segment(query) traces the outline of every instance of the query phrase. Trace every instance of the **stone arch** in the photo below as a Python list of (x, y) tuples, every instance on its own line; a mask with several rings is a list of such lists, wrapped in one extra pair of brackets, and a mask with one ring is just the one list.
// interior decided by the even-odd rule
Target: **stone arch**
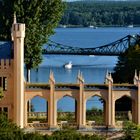
[(49, 100), (49, 96), (50, 94), (46, 92), (39, 92), (41, 91), (37, 92), (36, 91), (34, 92), (25, 92), (25, 101), (31, 100), (32, 99), (36, 96), (38, 96), (47, 100), (48, 101)]
[(26, 101), (32, 100), (33, 98), (38, 97), (45, 99), (48, 101), (48, 99), (46, 99), (46, 97), (39, 94), (35, 94), (37, 95), (33, 95), (27, 98)]
[[(105, 98), (101, 95), (103, 94), (93, 94), (89, 96), (88, 95), (85, 101), (86, 105), (86, 117), (87, 123), (90, 127), (91, 123), (93, 127), (94, 123), (96, 125), (103, 125), (105, 124), (106, 110), (106, 103)], [(101, 103), (100, 106), (101, 104), (101, 108), (93, 106), (93, 110), (91, 107), (91, 109), (87, 109), (87, 107), (89, 100), (93, 98), (93, 99), (97, 97), (99, 97), (103, 100), (102, 104), (101, 101), (97, 101)], [(91, 102), (94, 103), (94, 102), (95, 101)], [(91, 117), (92, 116), (94, 117)]]
[(116, 124), (117, 126), (121, 126), (123, 121), (127, 120), (134, 121), (135, 121), (135, 110), (134, 112), (135, 106), (135, 99), (130, 95), (132, 94), (124, 94), (122, 95), (117, 97), (114, 102), (115, 104), (115, 118)]
[[(74, 125), (77, 120), (77, 110), (76, 112), (77, 108), (77, 102), (76, 98), (73, 98), (75, 97), (68, 95), (70, 94), (66, 94), (62, 96), (60, 97), (62, 98), (57, 99), (56, 103), (57, 105), (57, 118), (58, 124), (61, 124), (62, 129), (63, 127), (64, 126), (69, 124), (67, 123), (73, 124), (74, 122)], [(62, 101), (63, 103), (67, 103), (66, 102), (66, 100), (68, 100), (67, 102), (72, 102), (72, 104), (66, 104), (66, 106), (62, 107)], [(60, 108), (58, 108), (58, 103), (59, 105)], [(64, 121), (65, 123), (63, 126)], [(61, 108), (60, 106), (61, 103)], [(71, 106), (73, 107), (68, 107)]]
[(106, 102), (107, 99), (105, 99), (107, 98), (103, 96), (102, 93), (92, 93), (94, 94), (90, 94), (86, 96), (85, 101), (86, 103), (87, 101), (87, 100), (95, 96), (97, 96), (101, 98)]
[(70, 97), (75, 100), (77, 101), (77, 99), (76, 95), (75, 95), (72, 93), (65, 93), (58, 95), (57, 93), (56, 96), (56, 102), (58, 102), (60, 100), (65, 97)]
[[(34, 122), (38, 123), (38, 125), (41, 123), (45, 123), (45, 125), (48, 121), (48, 101), (46, 97), (47, 96), (44, 96), (40, 94), (34, 94), (36, 95), (28, 96), (28, 98), (26, 98), (25, 109), (25, 117), (26, 121), (25, 119), (26, 126), (31, 127), (37, 128), (35, 127), (37, 127), (34, 123)], [(28, 102), (34, 100), (32, 99), (36, 99), (35, 98), (39, 101), (41, 105), (37, 105), (38, 102), (37, 101), (33, 101), (36, 102), (35, 108), (34, 108), (36, 110), (31, 110), (27, 109), (29, 108), (28, 104), (29, 106)], [(39, 106), (39, 108), (36, 108), (37, 107)], [(42, 127), (41, 125), (40, 127)], [(38, 99), (37, 98), (38, 96)]]
[(132, 100), (136, 100), (129, 94), (124, 94), (119, 96), (117, 96), (114, 100), (115, 103), (118, 99), (124, 98), (122, 97), (127, 97), (131, 99)]

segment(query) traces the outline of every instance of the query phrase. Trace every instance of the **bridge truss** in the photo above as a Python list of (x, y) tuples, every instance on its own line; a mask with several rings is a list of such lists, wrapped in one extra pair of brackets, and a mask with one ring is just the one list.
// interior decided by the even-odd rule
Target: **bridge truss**
[(133, 46), (137, 43), (139, 43), (140, 45), (140, 37), (137, 33), (137, 35), (132, 35), (134, 36), (128, 35), (118, 40), (113, 42), (99, 47), (89, 48), (84, 48), (74, 47), (57, 43), (53, 41), (49, 41), (47, 45), (45, 45), (45, 48), (44, 48), (42, 53), (45, 54), (53, 54), (58, 55), (56, 54), (67, 55), (99, 55), (114, 56), (118, 56), (124, 53), (128, 48), (128, 47)]

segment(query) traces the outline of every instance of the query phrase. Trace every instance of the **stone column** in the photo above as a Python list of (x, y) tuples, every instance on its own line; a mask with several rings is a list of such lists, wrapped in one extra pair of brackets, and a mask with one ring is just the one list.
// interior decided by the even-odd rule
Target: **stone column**
[(77, 101), (75, 99), (75, 122), (78, 122), (77, 117)]
[(137, 110), (138, 108), (137, 113), (138, 116), (137, 119), (138, 117), (137, 122), (138, 126), (140, 123), (140, 77), (139, 75), (138, 86), (138, 93), (137, 98), (138, 96), (137, 101)]
[(46, 106), (47, 110), (46, 114), (47, 118), (46, 120), (48, 123), (48, 108), (49, 110), (48, 105), (48, 101), (46, 102), (47, 106), (47, 108)]
[[(135, 84), (138, 88), (137, 95), (137, 100), (135, 104), (135, 108), (137, 109), (136, 113), (137, 112), (136, 114), (138, 116), (134, 118), (137, 118), (137, 124), (140, 124), (140, 73), (139, 71), (139, 76), (137, 76), (137, 72), (135, 69), (134, 82), (134, 86)], [(137, 106), (136, 104), (137, 102)]]
[(113, 92), (112, 94), (112, 99), (111, 108), (112, 110), (111, 114), (112, 112), (111, 117), (111, 127), (115, 127), (115, 102), (113, 96)]
[(132, 100), (132, 121), (135, 123), (137, 123), (137, 112), (136, 114), (137, 110), (137, 107), (134, 100)]
[(56, 107), (55, 94), (54, 96), (55, 92), (55, 80), (53, 74), (53, 72), (50, 72), (50, 77), (49, 81), (50, 85), (50, 97), (48, 101), (48, 123), (49, 129), (56, 129), (57, 125), (57, 112)]
[(79, 129), (84, 129), (86, 126), (86, 108), (84, 96), (84, 80), (81, 72), (80, 74), (79, 72), (78, 77), (78, 81), (80, 88), (79, 95), (77, 103), (77, 124)]
[(107, 114), (106, 105), (106, 101), (104, 101), (104, 107), (103, 105), (104, 114), (103, 118), (104, 116), (103, 120), (104, 118), (104, 124), (107, 125), (106, 123), (107, 121)]
[(113, 85), (113, 80), (110, 72), (110, 75), (108, 72), (106, 76), (106, 81), (108, 85), (108, 102), (106, 103), (107, 105), (107, 123), (106, 121), (107, 127), (114, 127), (115, 123), (115, 102), (114, 102), (112, 89)]
[(25, 98), (24, 112), (24, 127), (27, 127), (28, 121), (28, 115), (27, 112), (28, 114), (27, 107), (27, 102)]
[(24, 127), (24, 95), (24, 45), (25, 29), (25, 24), (14, 23), (12, 29), (12, 36), (14, 43), (14, 113), (14, 122), (19, 126), (22, 128)]

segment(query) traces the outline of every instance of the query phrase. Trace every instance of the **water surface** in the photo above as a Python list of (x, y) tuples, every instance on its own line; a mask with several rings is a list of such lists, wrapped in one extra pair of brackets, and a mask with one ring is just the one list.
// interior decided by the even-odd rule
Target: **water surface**
[[(59, 55), (45, 55), (42, 63), (39, 68), (37, 73), (35, 70), (32, 70), (31, 75), (31, 81), (34, 82), (48, 82), (50, 69), (54, 72), (55, 79), (57, 83), (76, 83), (76, 80), (79, 69), (83, 74), (85, 81), (85, 83), (104, 83), (105, 75), (105, 74), (108, 68), (109, 71), (113, 71), (113, 67), (114, 67), (117, 61), (117, 57), (109, 56), (92, 56), (94, 57), (89, 56)], [(59, 28), (57, 29), (56, 30), (56, 34), (51, 37), (51, 40), (60, 43), (71, 46), (86, 48), (97, 47), (107, 44), (122, 38), (123, 37), (129, 34), (130, 35), (132, 35), (140, 32), (140, 28), (100, 28), (96, 29), (86, 28)], [(61, 100), (58, 104), (58, 108), (63, 110), (66, 111), (74, 111), (75, 107), (74, 106), (74, 100), (67, 97), (66, 99)], [(35, 106), (36, 111), (45, 111), (46, 109), (45, 101), (43, 100), (39, 100), (39, 98), (34, 98), (32, 102)], [(87, 104), (87, 108), (91, 108), (94, 106), (99, 107), (97, 108), (102, 108), (102, 104), (99, 102), (97, 97), (95, 98), (90, 100)], [(73, 64), (74, 65), (72, 69), (70, 70), (64, 68), (63, 65), (71, 60)]]

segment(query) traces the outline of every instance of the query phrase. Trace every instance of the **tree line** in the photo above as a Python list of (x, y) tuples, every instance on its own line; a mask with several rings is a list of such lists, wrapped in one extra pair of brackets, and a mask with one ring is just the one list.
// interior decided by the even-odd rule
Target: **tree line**
[(114, 2), (108, 1), (82, 1), (78, 2), (71, 2), (67, 3), (67, 6), (61, 21), (60, 24), (65, 25), (75, 25), (82, 26), (86, 27), (91, 25), (96, 26), (126, 26), (132, 24), (136, 25), (134, 26), (139, 26), (140, 24), (140, 1), (118, 1)]

